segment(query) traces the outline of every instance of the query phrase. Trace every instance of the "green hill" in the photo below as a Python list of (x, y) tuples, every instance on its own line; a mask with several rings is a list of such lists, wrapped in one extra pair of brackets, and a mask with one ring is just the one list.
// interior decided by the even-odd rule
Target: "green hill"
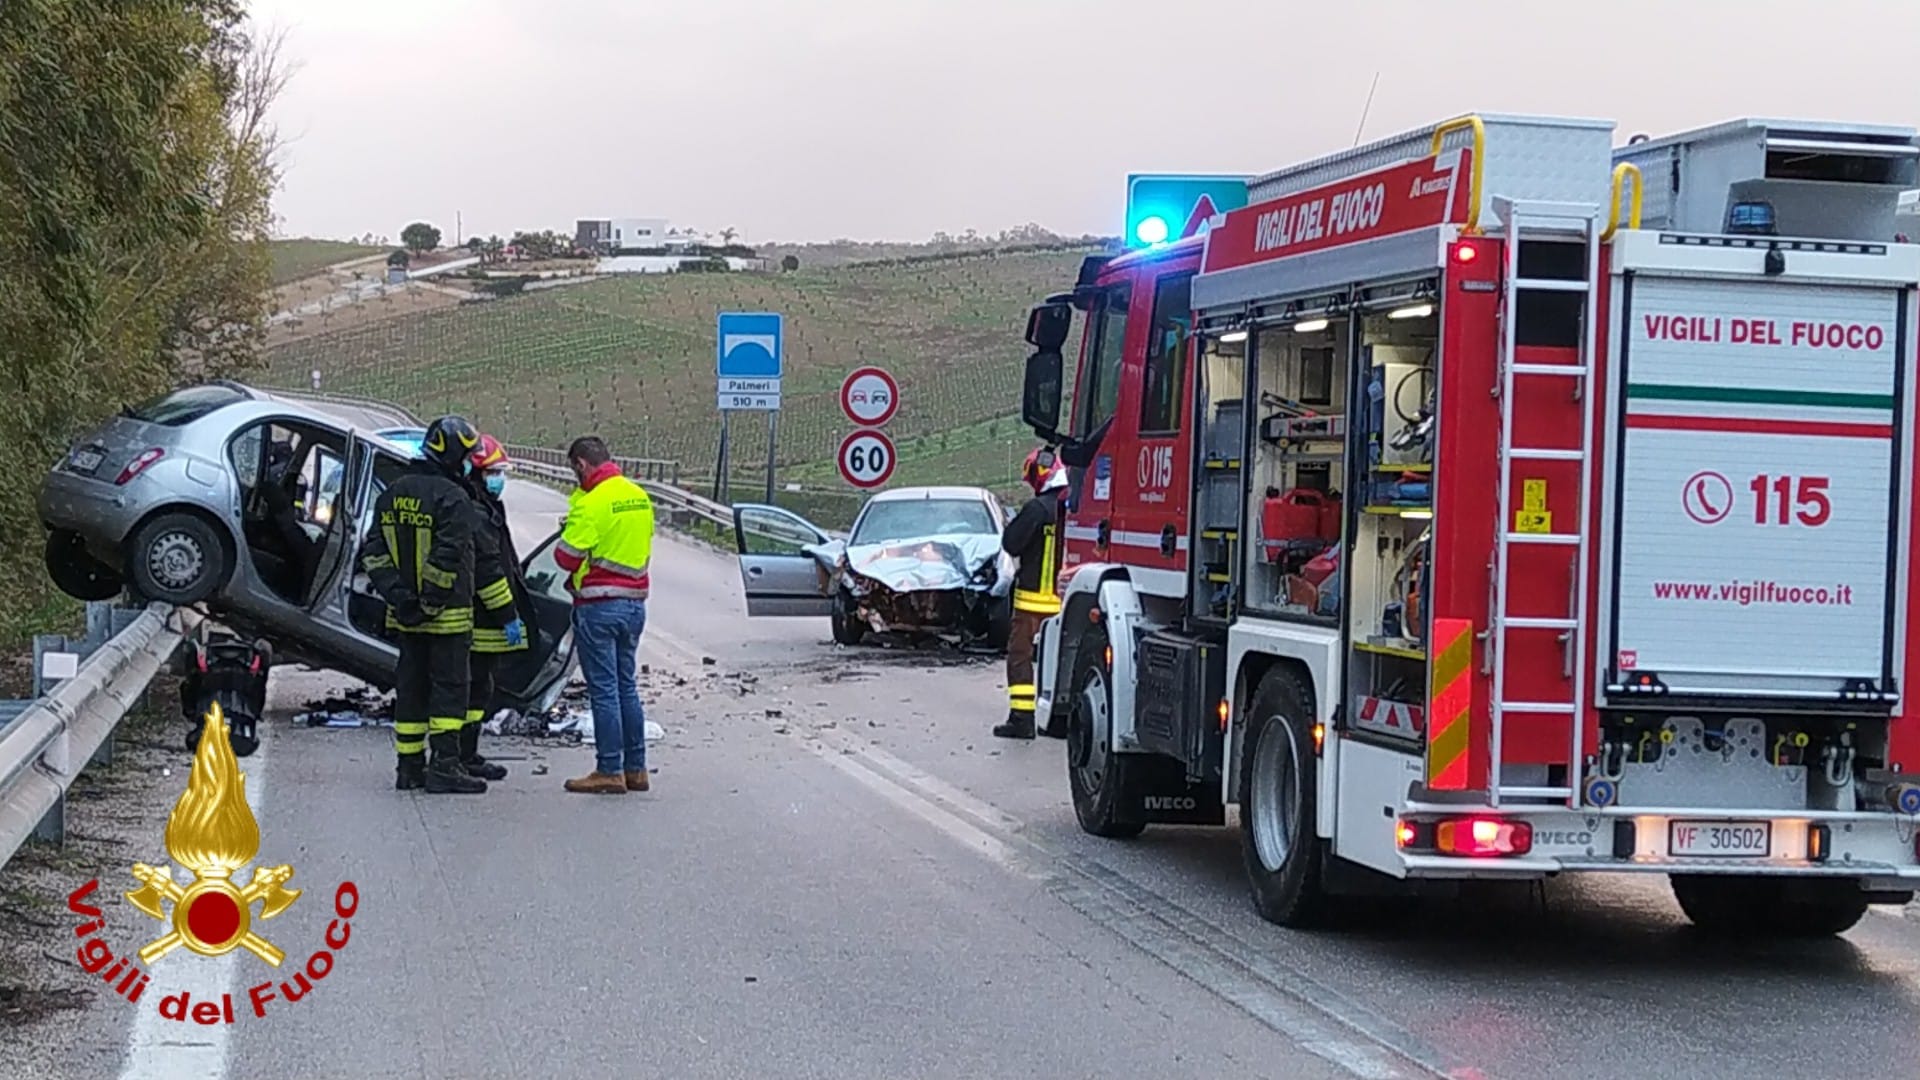
[[(268, 385), (299, 386), (318, 368), (326, 390), (392, 400), (425, 415), (458, 410), (511, 442), (558, 446), (589, 430), (604, 435), (623, 454), (679, 460), (688, 476), (710, 476), (717, 448), (715, 320), (720, 311), (778, 311), (786, 316), (787, 371), (780, 422), (781, 479), (835, 487), (831, 458), (849, 426), (839, 410), (837, 390), (847, 371), (864, 364), (884, 365), (901, 384), (902, 406), (887, 430), (903, 446), (898, 482), (1004, 483), (1005, 458), (1024, 454), (1031, 437), (1016, 431), (1025, 313), (1040, 297), (1071, 285), (1084, 251), (1048, 251), (844, 266), (782, 274), (681, 274), (605, 277), (378, 323), (288, 343), (269, 352)], [(736, 465), (762, 472), (765, 427), (758, 415), (736, 414), (733, 431)]]
[(272, 281), (274, 285), (282, 285), (318, 273), (334, 263), (380, 254), (388, 249), (349, 242), (302, 238), (270, 241), (269, 250), (272, 266)]

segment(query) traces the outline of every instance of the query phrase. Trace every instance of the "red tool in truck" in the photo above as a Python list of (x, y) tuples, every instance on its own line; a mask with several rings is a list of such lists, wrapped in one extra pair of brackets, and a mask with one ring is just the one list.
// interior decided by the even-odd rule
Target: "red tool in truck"
[[(1748, 120), (1614, 148), (1611, 122), (1486, 115), (1464, 117), (1254, 178), (1249, 204), (1157, 249), (1087, 260), (1074, 287), (1032, 311), (1023, 418), (1073, 466), (1063, 609), (1039, 634), (1038, 716), (1067, 741), (1072, 802), (1084, 830), (1120, 838), (1154, 823), (1221, 824), (1236, 803), (1255, 906), (1271, 921), (1309, 925), (1339, 893), (1436, 887), (1467, 878), (1529, 879), (1578, 871), (1663, 873), (1695, 923), (1738, 933), (1828, 934), (1847, 929), (1873, 903), (1906, 903), (1920, 877), (1920, 718), (1906, 706), (1920, 641), (1913, 574), (1916, 287), (1920, 248), (1895, 241), (1900, 192), (1920, 185), (1912, 128)], [(1077, 310), (1084, 328), (1072, 380), (1061, 357)]]

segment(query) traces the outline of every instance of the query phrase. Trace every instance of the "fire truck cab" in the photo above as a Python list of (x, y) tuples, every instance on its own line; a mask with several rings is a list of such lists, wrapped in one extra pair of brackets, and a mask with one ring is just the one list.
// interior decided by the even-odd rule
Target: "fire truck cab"
[[(1259, 913), (1283, 925), (1312, 925), (1338, 894), (1596, 871), (1666, 873), (1687, 916), (1704, 928), (1740, 933), (1831, 934), (1852, 926), (1871, 903), (1907, 903), (1920, 873), (1920, 719), (1905, 717), (1920, 611), (1905, 555), (1914, 537), (1915, 324), (1920, 248), (1896, 241), (1900, 194), (1920, 181), (1914, 129), (1751, 119), (1615, 148), (1611, 122), (1483, 114), (1459, 118), (1254, 178), (1249, 203), (1153, 250), (1088, 258), (1075, 285), (1030, 313), (1023, 418), (1071, 466), (1063, 605), (1038, 636), (1039, 717), (1066, 742), (1071, 801), (1086, 832), (1126, 838), (1153, 824), (1224, 825), (1236, 805), (1246, 870)], [(1083, 331), (1070, 396), (1063, 355), (1077, 313)]]

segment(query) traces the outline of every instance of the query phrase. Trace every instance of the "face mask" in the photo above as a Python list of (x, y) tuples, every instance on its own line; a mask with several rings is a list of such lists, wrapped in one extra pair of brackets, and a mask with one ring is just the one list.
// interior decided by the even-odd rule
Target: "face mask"
[(503, 493), (506, 479), (505, 474), (489, 473), (484, 478), (485, 487), (489, 494), (498, 497)]

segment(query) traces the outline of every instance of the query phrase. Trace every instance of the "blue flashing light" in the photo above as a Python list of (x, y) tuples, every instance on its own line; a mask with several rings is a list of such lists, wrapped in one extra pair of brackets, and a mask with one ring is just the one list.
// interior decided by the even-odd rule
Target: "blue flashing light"
[(1248, 205), (1247, 177), (1233, 175), (1152, 174), (1129, 174), (1128, 180), (1125, 227), (1122, 233), (1130, 248), (1147, 248), (1177, 240), (1203, 196), (1212, 204), (1215, 213), (1223, 214)]

